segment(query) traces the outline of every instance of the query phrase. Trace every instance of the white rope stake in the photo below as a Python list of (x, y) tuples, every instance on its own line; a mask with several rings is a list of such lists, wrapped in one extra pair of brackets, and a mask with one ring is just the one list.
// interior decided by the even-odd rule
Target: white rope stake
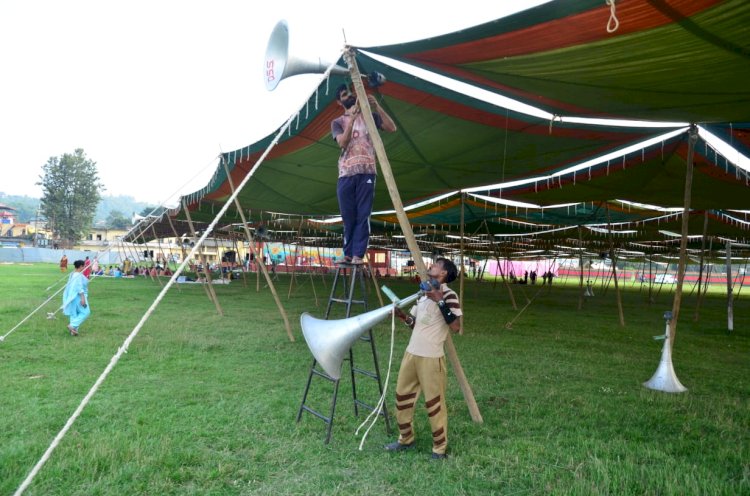
[(616, 9), (615, 0), (605, 0), (605, 3), (610, 6), (610, 17), (607, 23), (606, 29), (608, 33), (613, 33), (618, 30), (619, 25), (619, 21), (616, 16)]
[(391, 340), (388, 367), (383, 389), (383, 392), (376, 406), (367, 417), (360, 425), (355, 432), (355, 436), (359, 434), (360, 429), (373, 417), (374, 417), (363, 435), (359, 446), (359, 450), (362, 451), (364, 443), (371, 429), (375, 424), (382, 410), (385, 400), (392, 364), (395, 336), (395, 303), (392, 313), (392, 317)]

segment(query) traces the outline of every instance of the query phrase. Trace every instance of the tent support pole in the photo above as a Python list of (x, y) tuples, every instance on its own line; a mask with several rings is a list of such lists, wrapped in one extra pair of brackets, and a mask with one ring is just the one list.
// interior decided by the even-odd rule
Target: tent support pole
[(733, 330), (733, 293), (731, 255), (731, 248), (732, 242), (728, 240), (726, 243), (726, 265), (727, 297), (727, 329), (730, 334)]
[[(159, 238), (157, 236), (154, 225), (152, 224), (151, 226), (153, 235), (157, 241), (157, 247), (159, 252), (163, 257), (163, 252), (162, 252)], [(160, 279), (158, 272), (157, 275), (157, 280), (162, 288), (165, 287), (163, 283)]]
[[(292, 333), (288, 318), (274, 285), (263, 262), (263, 252), (259, 256), (255, 249), (254, 240), (249, 230), (245, 216), (238, 198), (235, 196), (235, 204), (240, 216), (251, 253), (252, 253), (258, 269), (262, 271), (268, 285), (284, 322), (287, 334), (291, 342), (295, 341), (294, 337)], [(224, 166), (229, 184), (234, 196), (235, 187), (227, 166), (225, 161)]]
[[(301, 241), (301, 233), (303, 222), (303, 217), (301, 217), (297, 233), (297, 243), (295, 247), (294, 257), (293, 262), (293, 269), (288, 294), (288, 301), (291, 296), (292, 290), (296, 281), (296, 271), (299, 249)], [(317, 295), (316, 298), (316, 307), (318, 306), (317, 301)]]
[(621, 327), (625, 327), (624, 315), (621, 295), (618, 282), (617, 274), (615, 252), (609, 206), (607, 203), (606, 208), (608, 227), (609, 249), (612, 266), (612, 276), (614, 283), (619, 315), (619, 319)]
[[(219, 315), (223, 317), (224, 315), (221, 305), (219, 303), (212, 284), (210, 272), (210, 268), (209, 267), (201, 246), (200, 253), (200, 257), (203, 265), (206, 282), (204, 286), (210, 298), (214, 303)], [(183, 199), (182, 206), (185, 213), (191, 233), (194, 238), (198, 238), (191, 217), (189, 210)]]
[(376, 274), (377, 269), (372, 266), (368, 256), (368, 267), (369, 277), (372, 282), (374, 287), (374, 291), (377, 296), (379, 301), (380, 307), (384, 306), (384, 303), (380, 289), (378, 283), (375, 273)]
[(320, 276), (321, 274), (321, 280), (325, 290), (327, 287), (325, 280), (325, 272), (322, 268), (326, 267), (323, 262), (323, 259), (320, 252), (320, 246), (316, 246), (316, 248), (318, 256), (318, 264), (321, 269)]
[(579, 283), (579, 295), (578, 308), (579, 312), (582, 308), (584, 299), (584, 294), (583, 281), (584, 277), (583, 272), (584, 269), (583, 264), (583, 254), (582, 231), (580, 224), (578, 227), (579, 254), (579, 268), (580, 272)]
[[(465, 195), (462, 191), (460, 194), (460, 268), (459, 278), (460, 276), (459, 285), (459, 305), (463, 310), (465, 273), (464, 262), (464, 253), (465, 245), (464, 241), (465, 229)], [(460, 323), (459, 334), (463, 336), (464, 330), (464, 316), (462, 315), (459, 321)]]
[[(186, 255), (183, 243), (181, 238), (177, 232), (175, 227), (168, 213), (169, 212), (164, 212), (164, 215), (168, 221), (171, 229), (174, 234), (176, 241), (179, 244), (181, 253), (181, 260), (184, 260)], [(178, 292), (181, 292), (181, 288), (177, 284)], [(171, 254), (171, 248), (170, 250), (170, 256)]]
[(693, 165), (695, 143), (697, 143), (698, 133), (696, 124), (691, 124), (688, 134), (688, 145), (684, 197), (684, 206), (683, 210), (679, 261), (676, 285), (669, 331), (670, 347), (673, 349), (680, 308), (687, 257), (687, 245), (689, 230), (689, 216), (694, 164)]
[[(263, 265), (265, 268), (264, 255), (264, 243), (261, 239), (260, 244), (260, 250), (255, 250), (255, 244), (251, 249), (253, 255), (256, 274), (256, 292), (260, 292), (260, 276), (261, 272), (263, 272), (259, 265)], [(254, 244), (254, 237), (249, 239), (253, 239)], [(261, 255), (259, 260), (258, 255)], [(249, 229), (246, 230), (249, 231)]]
[[(511, 285), (502, 268), (500, 257), (500, 249), (496, 246), (494, 236), (493, 238), (485, 219), (484, 223), (488, 234), (488, 238), (492, 240), (493, 249), (498, 266), (498, 270), (500, 271), (501, 277), (504, 283), (508, 290), (513, 309), (518, 310), (513, 291)], [(496, 277), (493, 284), (493, 289), (496, 282)], [(485, 265), (486, 267), (486, 260)]]
[[(239, 243), (237, 237), (233, 237), (233, 244), (237, 260), (242, 260), (241, 256), (240, 258)], [(243, 288), (247, 288), (247, 281), (245, 272), (244, 267), (244, 262), (241, 264), (242, 268), (241, 272), (242, 276), (243, 284)], [(231, 266), (230, 268), (230, 274), (231, 272)]]
[[(421, 278), (427, 280), (427, 268), (423, 260), (408, 218), (405, 212), (383, 143), (374, 121), (360, 73), (356, 61), (354, 49), (350, 47), (345, 51), (343, 56), (349, 67), (352, 83), (356, 93), (363, 117), (373, 142), (377, 157), (401, 228), (410, 251), (414, 259)], [(449, 333), (445, 343), (446, 351), (463, 394), (473, 421), (479, 423), (484, 422), (470, 386), (463, 370), (450, 334)]]
[(703, 280), (704, 267), (705, 255), (705, 242), (707, 234), (708, 222), (708, 210), (704, 210), (704, 221), (703, 232), (701, 242), (701, 248), (699, 272), (699, 276), (697, 286), (697, 296), (696, 307), (694, 317), (694, 321), (698, 322), (699, 318), (699, 311), (701, 296), (701, 287)]
[(654, 252), (652, 247), (651, 253), (649, 259), (649, 272), (648, 295), (648, 299), (649, 307), (653, 302), (652, 290), (653, 286), (653, 258)]

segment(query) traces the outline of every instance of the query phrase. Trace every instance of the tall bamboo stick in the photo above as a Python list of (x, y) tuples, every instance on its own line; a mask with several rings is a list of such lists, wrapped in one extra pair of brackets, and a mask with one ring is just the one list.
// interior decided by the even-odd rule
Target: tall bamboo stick
[[(353, 48), (348, 48), (344, 54), (344, 58), (349, 67), (351, 78), (366, 125), (370, 134), (397, 217), (408, 247), (415, 261), (416, 266), (423, 280), (427, 280), (427, 268), (423, 260), (408, 218), (405, 212), (383, 143), (375, 124), (363, 84), (361, 75), (357, 65)], [(448, 358), (454, 370), (458, 382), (468, 406), (471, 417), (477, 423), (483, 422), (478, 406), (474, 398), (473, 392), (464, 373), (451, 337), (449, 333), (445, 345)]]

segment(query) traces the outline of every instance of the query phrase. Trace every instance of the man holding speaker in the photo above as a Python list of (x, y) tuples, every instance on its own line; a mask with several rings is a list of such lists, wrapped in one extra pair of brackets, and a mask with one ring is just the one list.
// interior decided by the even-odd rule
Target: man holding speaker
[[(344, 261), (350, 263), (362, 263), (368, 246), (370, 230), (369, 221), (373, 202), (376, 174), (376, 154), (355, 94), (351, 92), (347, 85), (343, 84), (336, 89), (336, 101), (344, 108), (344, 114), (331, 122), (332, 136), (341, 149), (338, 164), (338, 175), (337, 194), (344, 227)], [(373, 111), (372, 115), (378, 129), (389, 132), (395, 132), (397, 128), (393, 120), (381, 107), (373, 95), (368, 95), (368, 101)]]
[(444, 258), (437, 258), (428, 271), (429, 280), (420, 285), (425, 292), (408, 315), (396, 307), (396, 313), (413, 331), (399, 370), (396, 391), (396, 417), (399, 429), (399, 440), (385, 446), (387, 451), (401, 451), (413, 448), (415, 444), (415, 435), (413, 429), (414, 409), (421, 390), (424, 394), (426, 407), (432, 432), (432, 459), (445, 459), (447, 448), (447, 425), (448, 421), (445, 397), (447, 377), (446, 365), (443, 345), (450, 331), (458, 332), (460, 328), (459, 318), (462, 314), (457, 294), (445, 284), (455, 280), (458, 272), (454, 263)]

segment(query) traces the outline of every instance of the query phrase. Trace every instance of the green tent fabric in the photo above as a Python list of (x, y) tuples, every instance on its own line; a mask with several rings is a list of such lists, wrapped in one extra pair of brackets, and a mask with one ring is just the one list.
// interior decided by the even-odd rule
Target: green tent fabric
[[(533, 105), (558, 116), (598, 116), (709, 123), (708, 129), (747, 155), (750, 114), (749, 64), (750, 40), (744, 33), (750, 17), (750, 2), (706, 0), (632, 0), (615, 4), (620, 27), (610, 35), (605, 28), (611, 12), (601, 0), (557, 1), (456, 33), (400, 45), (359, 49), (356, 59), (362, 73), (377, 71), (386, 76), (387, 84), (371, 91), (398, 123), (398, 133), (382, 135), (403, 202), (408, 205), (461, 189), (538, 204), (581, 203), (601, 205), (619, 198), (661, 206), (681, 206), (683, 193), (686, 143), (684, 134), (631, 154), (620, 163), (601, 164), (570, 174), (561, 173), (566, 168), (667, 132), (666, 128), (581, 124), (524, 115), (402, 71), (378, 56), (392, 57)], [(245, 147), (224, 154), (211, 180), (200, 190), (182, 197), (198, 227), (210, 223), (232, 193), (224, 165), (237, 186), (248, 173), (252, 176), (237, 198), (251, 224), (258, 225), (277, 213), (322, 217), (337, 215), (336, 168), (338, 148), (330, 135), (330, 122), (341, 113), (332, 90), (346, 79), (331, 75), (303, 105), (277, 143), (275, 133)], [(746, 172), (700, 143), (692, 206), (699, 210), (750, 209)], [(427, 232), (434, 225), (447, 225), (445, 232), (454, 231), (461, 215), (455, 205), (449, 208), (427, 207), (410, 212), (411, 221)], [(469, 202), (466, 227), (478, 229), (483, 223), (498, 232), (521, 234), (524, 230)], [(533, 212), (530, 224), (568, 226), (591, 222), (583, 208), (572, 215)], [(396, 232), (393, 216), (373, 216), (374, 231), (390, 237)], [(382, 177), (376, 188), (375, 211), (393, 208)], [(558, 178), (493, 190), (493, 184), (548, 175), (556, 173)], [(233, 204), (218, 224), (223, 229), (241, 221)], [(311, 227), (309, 234), (340, 231), (340, 223)], [(610, 209), (613, 222), (641, 218)], [(184, 222), (187, 213), (179, 209), (171, 219)]]
[[(496, 194), (517, 200), (541, 204), (554, 204), (575, 201), (605, 201), (616, 197), (632, 201), (669, 207), (679, 207), (683, 206), (687, 150), (687, 132), (646, 149), (624, 156), (620, 159), (604, 162), (586, 169), (565, 174), (560, 171), (550, 179), (510, 187)], [(691, 203), (691, 209), (746, 209), (750, 203), (750, 173), (737, 167), (700, 138), (695, 147)]]
[[(384, 133), (383, 138), (393, 173), (397, 179), (402, 200), (407, 204), (457, 189), (526, 176), (649, 138), (664, 132), (664, 129), (555, 123), (507, 110), (423, 80), (381, 64), (363, 64), (363, 70), (379, 70), (387, 76), (388, 82), (375, 93), (399, 127), (396, 133)], [(338, 148), (330, 134), (330, 122), (340, 114), (340, 108), (326, 89), (338, 83), (335, 78), (321, 84), (317, 93), (307, 102), (289, 130), (258, 167), (254, 166), (275, 138), (270, 136), (248, 147), (223, 154), (236, 186), (251, 169), (252, 179), (238, 197), (243, 208), (310, 215), (336, 215), (338, 211), (336, 192)], [(193, 207), (198, 200), (224, 201), (231, 193), (223, 165), (219, 165), (211, 182), (203, 190), (187, 196), (188, 203)], [(392, 203), (383, 181), (378, 181), (374, 206), (376, 210), (390, 208)]]
[(681, 122), (748, 122), (750, 118), (750, 40), (746, 28), (750, 22), (750, 3), (745, 0), (631, 0), (615, 3), (619, 27), (611, 34), (606, 28), (610, 15), (610, 8), (602, 0), (558, 0), (520, 13), (455, 33), (405, 44), (366, 48), (370, 52), (410, 63), (508, 95), (557, 115), (599, 116)]

